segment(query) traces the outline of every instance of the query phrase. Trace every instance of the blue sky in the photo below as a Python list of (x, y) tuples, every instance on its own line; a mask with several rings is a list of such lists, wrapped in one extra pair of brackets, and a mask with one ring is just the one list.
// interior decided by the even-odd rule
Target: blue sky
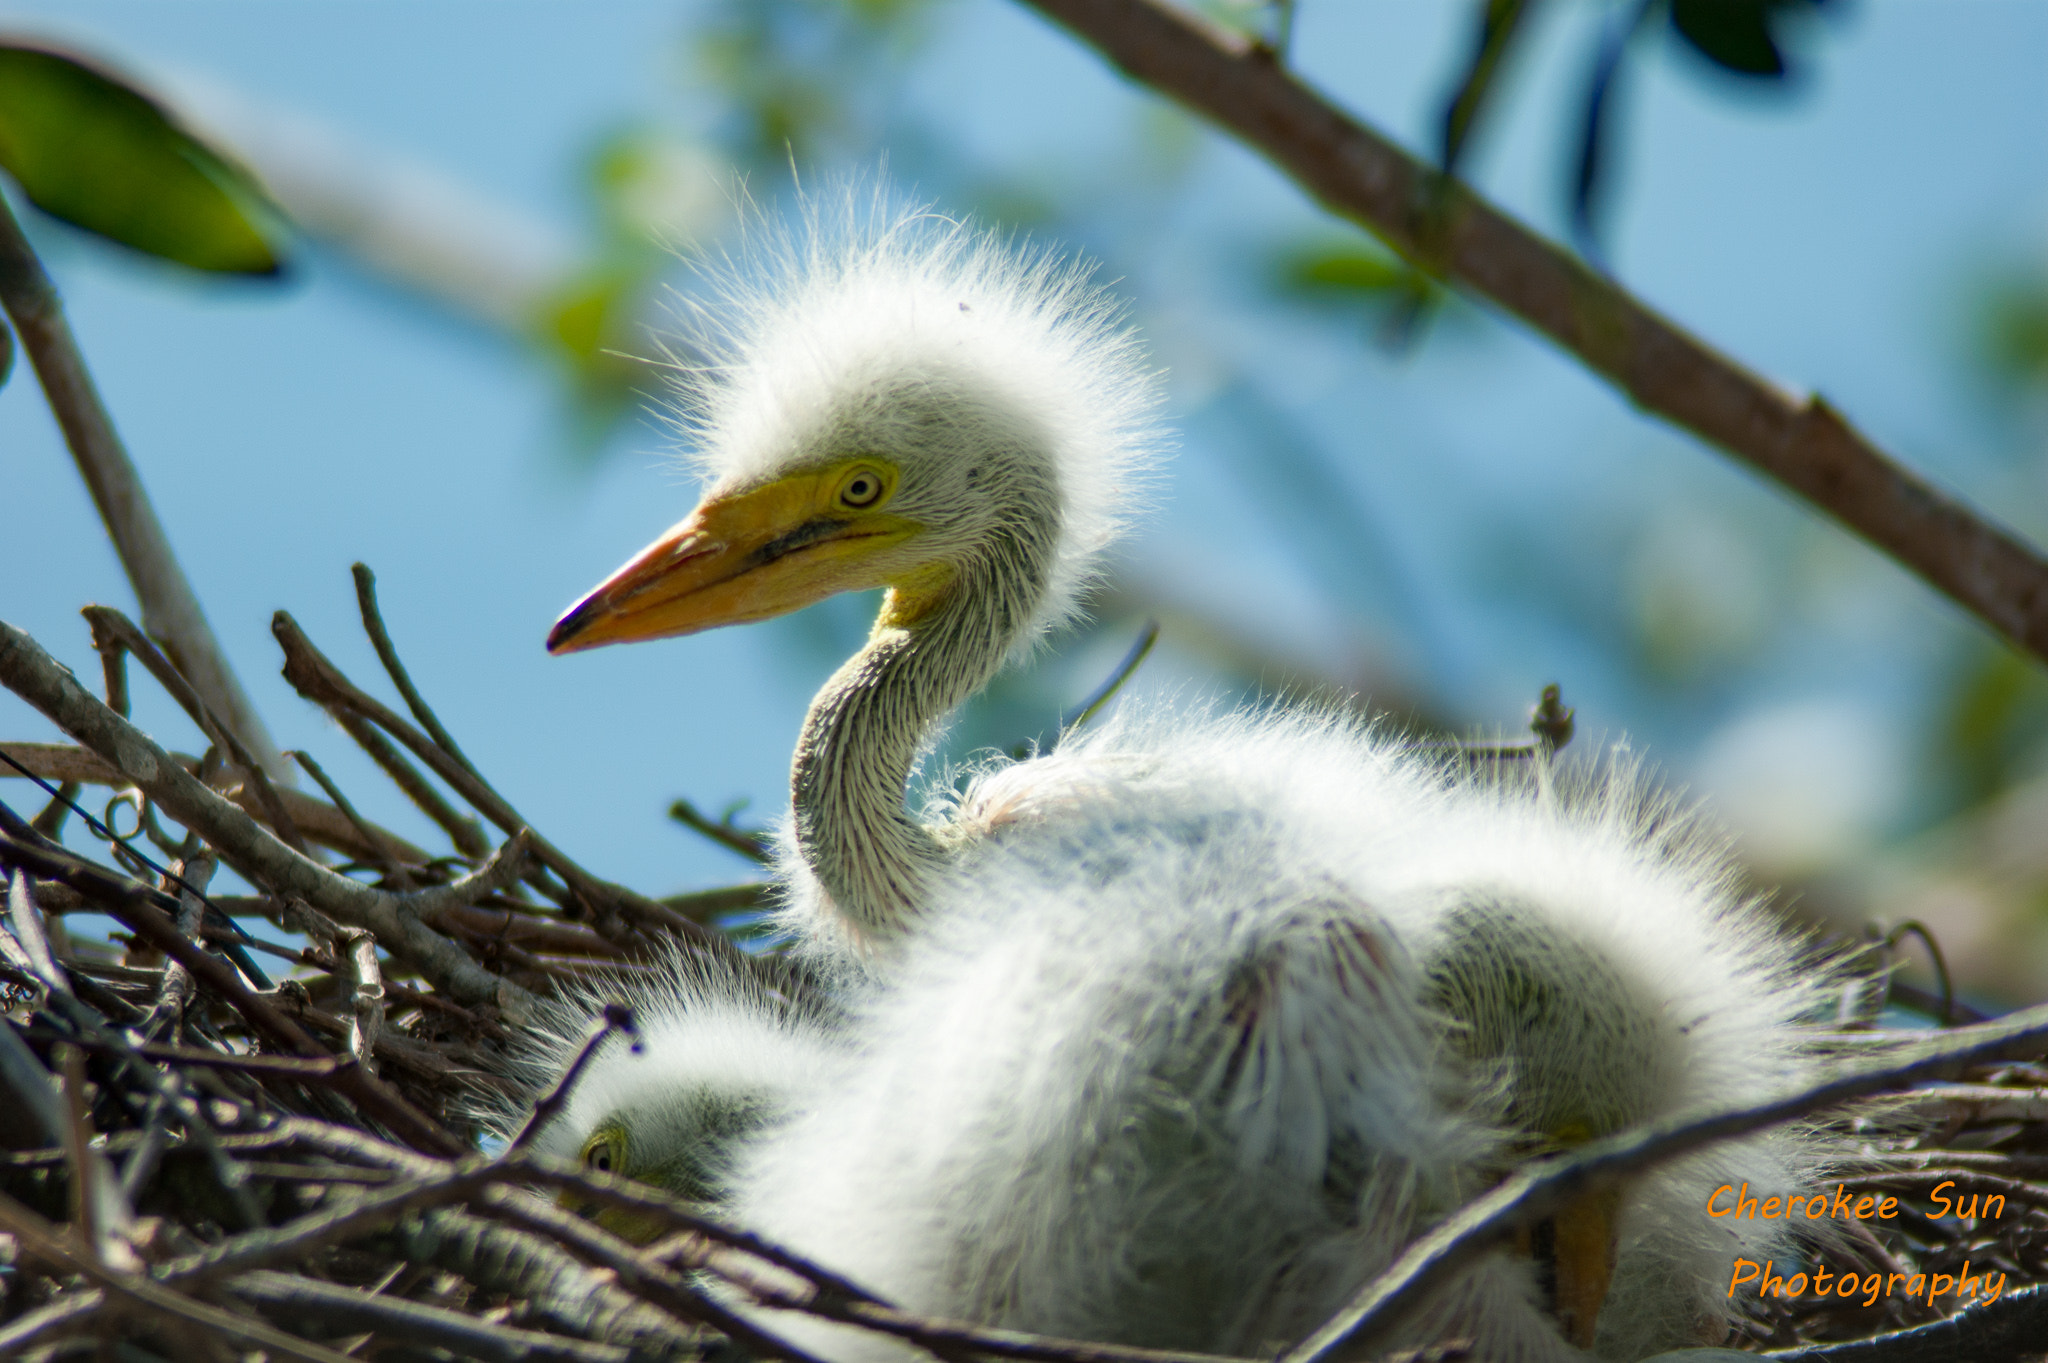
[[(1907, 728), (1965, 632), (1946, 606), (1692, 441), (1649, 421), (1515, 325), (1451, 317), (1417, 354), (1392, 358), (1364, 341), (1362, 324), (1278, 305), (1259, 281), (1272, 244), (1330, 230), (1292, 187), (1246, 152), (1205, 134), (1188, 143), (1193, 169), (1171, 192), (1147, 199), (1119, 186), (1163, 135), (1148, 101), (1028, 11), (991, 0), (939, 6), (932, 41), (886, 98), (885, 134), (849, 160), (970, 168), (981, 181), (1038, 187), (1129, 294), (1172, 378), (1184, 443), (1161, 506), (1128, 552), (1133, 574), (1209, 610), (1260, 645), (1344, 675), (1384, 676), (1469, 722), (1510, 723), (1544, 680), (1563, 679), (1593, 731), (1635, 734), (1681, 776), (1733, 726), (1774, 706), (1838, 704)], [(415, 676), (475, 760), (539, 828), (602, 873), (656, 893), (735, 879), (745, 868), (664, 820), (673, 796), (777, 810), (802, 706), (832, 663), (798, 628), (747, 630), (550, 661), (540, 643), (560, 608), (688, 507), (656, 426), (638, 423), (594, 469), (562, 457), (560, 386), (545, 361), (310, 247), (286, 288), (198, 283), (37, 223), (85, 351), (212, 622), (280, 742), (313, 750), (367, 811), (420, 839), (429, 835), (345, 740), (279, 680), (268, 617), (283, 606), (362, 683), (377, 673), (355, 623), (347, 565), (360, 557), (378, 570), (387, 618)], [(2024, 0), (1866, 0), (1817, 36), (1809, 84), (1790, 98), (1751, 99), (1683, 54), (1659, 49), (1634, 81), (1612, 232), (1613, 267), (1642, 296), (1773, 379), (1822, 390), (1884, 446), (2037, 533), (2048, 527), (2040, 449), (1987, 418), (1963, 364), (1974, 259), (2048, 252), (2048, 7)], [(578, 166), (599, 136), (636, 120), (707, 133), (721, 112), (682, 59), (694, 5), (453, 0), (280, 4), (249, 0), (16, 0), (0, 18), (56, 24), (139, 66), (196, 72), (441, 170), (572, 238), (586, 229)], [(133, 602), (25, 369), (0, 394), (0, 614), (94, 677), (79, 605)], [(1307, 75), (1411, 147), (1423, 145), (1464, 34), (1466, 5), (1303, 0), (1294, 51)], [(1555, 233), (1566, 111), (1597, 5), (1557, 6), (1472, 169), (1485, 191)], [(1614, 657), (1615, 623), (1659, 572), (1706, 580), (1701, 608), (1733, 610), (1742, 659), (1681, 685), (1654, 686)], [(1274, 460), (1289, 435), (1345, 506), (1326, 532), (1297, 527)], [(181, 718), (139, 685), (138, 716), (175, 747), (196, 746)], [(0, 735), (52, 737), (25, 706), (0, 698)], [(1116, 650), (1111, 640), (1052, 674), (1081, 689)], [(1161, 679), (1200, 677), (1198, 652), (1168, 650)]]

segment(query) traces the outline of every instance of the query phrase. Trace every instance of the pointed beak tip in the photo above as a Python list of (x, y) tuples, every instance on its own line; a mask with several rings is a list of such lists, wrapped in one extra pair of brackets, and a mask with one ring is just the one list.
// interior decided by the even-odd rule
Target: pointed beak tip
[(546, 637), (546, 650), (552, 656), (559, 656), (586, 648), (593, 645), (578, 642), (578, 636), (582, 634), (592, 615), (587, 600), (573, 607), (554, 623)]

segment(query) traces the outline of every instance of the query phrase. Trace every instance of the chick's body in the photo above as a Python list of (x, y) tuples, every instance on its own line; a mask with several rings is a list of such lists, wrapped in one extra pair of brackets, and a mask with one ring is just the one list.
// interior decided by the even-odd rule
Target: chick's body
[[(955, 875), (934, 887), (928, 922), (858, 1016), (859, 1057), (747, 1156), (730, 1210), (744, 1223), (809, 1253), (912, 1309), (1063, 1336), (1241, 1355), (1271, 1353), (1306, 1336), (1416, 1235), (1528, 1156), (1702, 1103), (1757, 1097), (1801, 1075), (1795, 1016), (1812, 1001), (1774, 931), (1724, 890), (1718, 862), (1641, 801), (1627, 775), (1486, 779), (1415, 759), (1342, 719), (1294, 715), (1126, 723), (975, 783), (956, 812), (981, 838)], [(1709, 1221), (1703, 1207), (1720, 1181), (1790, 1187), (1814, 1157), (1798, 1139), (1775, 1135), (1728, 1146), (1638, 1181), (1617, 1206), (1618, 1265), (1596, 1352), (1626, 1359), (1697, 1340), (1733, 1305), (1718, 1291), (1734, 1256), (1783, 1251), (1775, 1229)], [(1472, 1338), (1480, 1360), (1572, 1360), (1532, 1256), (1507, 1254), (1478, 1266), (1411, 1326), (1409, 1343)], [(833, 1357), (891, 1356), (890, 1343), (782, 1318), (775, 1324)]]

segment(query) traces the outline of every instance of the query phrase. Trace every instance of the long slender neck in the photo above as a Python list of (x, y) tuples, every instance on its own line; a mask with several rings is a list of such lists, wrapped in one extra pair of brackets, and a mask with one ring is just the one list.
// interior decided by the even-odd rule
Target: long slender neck
[(904, 592), (892, 592), (868, 644), (833, 675), (812, 703), (795, 756), (792, 777), (796, 837), (801, 854), (848, 925), (863, 939), (886, 939), (920, 909), (925, 888), (947, 856), (937, 835), (905, 811), (906, 786), (921, 747), (950, 712), (994, 677), (1042, 597), (1054, 550), (1053, 528), (1012, 524), (997, 530), (986, 549), (920, 605), (912, 605)]

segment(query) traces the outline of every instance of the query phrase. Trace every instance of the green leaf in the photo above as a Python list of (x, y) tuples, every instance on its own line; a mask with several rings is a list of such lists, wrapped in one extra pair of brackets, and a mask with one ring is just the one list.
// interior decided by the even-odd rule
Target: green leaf
[(135, 250), (205, 271), (262, 275), (277, 275), (282, 263), (258, 222), (266, 207), (262, 192), (249, 177), (180, 128), (162, 107), (124, 82), (62, 52), (18, 43), (0, 43), (0, 160), (38, 209)]
[(1279, 282), (1290, 292), (1315, 296), (1382, 296), (1412, 290), (1411, 268), (1395, 256), (1345, 247), (1329, 249), (1307, 249), (1286, 253), (1279, 262)]
[(12, 333), (4, 324), (0, 324), (0, 388), (4, 386), (11, 373), (16, 351)]

